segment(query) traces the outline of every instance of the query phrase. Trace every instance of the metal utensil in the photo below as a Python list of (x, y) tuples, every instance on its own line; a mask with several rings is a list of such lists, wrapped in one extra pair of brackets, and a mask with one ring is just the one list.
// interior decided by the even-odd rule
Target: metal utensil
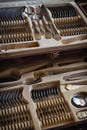
[(51, 32), (48, 28), (45, 21), (44, 17), (42, 17), (42, 21), (45, 32), (45, 36), (48, 40), (49, 39), (52, 37), (52, 33)]
[(34, 8), (32, 7), (27, 7), (27, 12), (24, 13), (27, 13), (30, 18), (32, 22), (34, 34), (36, 40), (40, 40), (41, 38), (41, 36), (39, 30), (38, 31), (37, 26), (33, 17), (35, 15)]
[(84, 77), (87, 77), (87, 71), (83, 72), (80, 72), (75, 74), (67, 75), (69, 76), (65, 76), (62, 78), (66, 81), (73, 81), (77, 80), (84, 79)]
[(53, 36), (54, 39), (59, 40), (61, 39), (56, 28), (53, 23), (48, 12), (48, 11), (44, 5), (41, 5), (41, 10), (43, 15), (47, 21), (49, 26), (50, 26)]
[(39, 29), (40, 29), (40, 32), (43, 36), (44, 32), (44, 31), (42, 27), (40, 22), (41, 20), (42, 19), (40, 6), (35, 6), (34, 10), (35, 14), (35, 20), (37, 21)]

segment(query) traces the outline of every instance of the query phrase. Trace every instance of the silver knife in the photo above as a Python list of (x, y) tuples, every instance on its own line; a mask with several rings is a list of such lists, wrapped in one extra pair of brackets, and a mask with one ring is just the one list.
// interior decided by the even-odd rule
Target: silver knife
[(41, 5), (41, 8), (42, 14), (45, 18), (47, 21), (49, 26), (50, 26), (53, 36), (54, 39), (59, 40), (61, 39), (60, 35), (59, 35), (57, 30), (52, 21), (47, 9), (45, 6), (46, 5)]

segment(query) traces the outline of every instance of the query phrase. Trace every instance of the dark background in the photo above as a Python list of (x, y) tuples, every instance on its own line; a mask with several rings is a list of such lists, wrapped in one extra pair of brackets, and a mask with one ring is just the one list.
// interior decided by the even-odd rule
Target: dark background
[(86, 2), (87, 2), (87, 0), (75, 0), (75, 2), (83, 2), (81, 3)]
[[(15, 1), (13, 2), (18, 1), (41, 1), (39, 0), (0, 0), (0, 2), (9, 2), (10, 1), (12, 2)], [(61, 2), (60, 1), (62, 2), (65, 1), (70, 1), (83, 2), (87, 2), (87, 0), (54, 0), (54, 2), (57, 1)], [(51, 3), (51, 0), (40, 0), (43, 1), (50, 1)], [(52, 2), (53, 2), (53, 1), (52, 0)]]

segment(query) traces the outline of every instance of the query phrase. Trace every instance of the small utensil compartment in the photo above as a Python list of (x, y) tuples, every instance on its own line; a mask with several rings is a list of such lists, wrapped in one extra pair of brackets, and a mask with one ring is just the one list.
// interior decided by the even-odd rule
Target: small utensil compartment
[(18, 7), (14, 7), (4, 8), (0, 8), (0, 44), (7, 43), (19, 42), (26, 41), (32, 41), (33, 39), (33, 37), (29, 22), (28, 23), (28, 19), (23, 18), (23, 16), (22, 15), (25, 8), (26, 7), (21, 7), (22, 6)]
[(87, 25), (86, 23), (79, 12), (75, 4), (76, 3), (70, 3), (66, 4), (63, 4), (47, 6), (48, 8), (51, 12), (54, 23), (56, 27), (60, 32), (61, 37), (62, 36), (66, 36), (64, 37), (69, 36), (73, 36), (77, 35), (86, 34), (87, 30)]
[(28, 101), (25, 100), (22, 93), (23, 93), (23, 87), (19, 86), (20, 87), (17, 87), (5, 90), (0, 90), (0, 129), (4, 129), (8, 130), (6, 129), (12, 130), (10, 129), (15, 130), (15, 129), (18, 130), (24, 129), (28, 130), (26, 129), (30, 130), (34, 130), (33, 124), (29, 108), (28, 107)]
[(57, 127), (61, 125), (66, 125), (66, 124), (74, 122), (74, 119), (71, 111), (70, 110), (68, 105), (64, 98), (62, 92), (61, 94), (60, 85), (59, 81), (52, 81), (54, 82), (40, 83), (36, 85), (32, 85), (31, 93), (31, 97), (34, 103), (35, 105), (36, 103), (36, 110), (37, 116), (39, 120), (41, 123), (41, 128), (44, 129), (49, 129), (55, 127)]

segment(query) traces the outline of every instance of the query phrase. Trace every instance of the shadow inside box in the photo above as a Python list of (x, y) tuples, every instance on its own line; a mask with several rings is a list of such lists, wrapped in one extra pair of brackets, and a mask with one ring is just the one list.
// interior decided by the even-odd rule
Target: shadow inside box
[(77, 123), (75, 123), (65, 126), (66, 127), (62, 126), (50, 129), (51, 130), (87, 130), (87, 120)]

